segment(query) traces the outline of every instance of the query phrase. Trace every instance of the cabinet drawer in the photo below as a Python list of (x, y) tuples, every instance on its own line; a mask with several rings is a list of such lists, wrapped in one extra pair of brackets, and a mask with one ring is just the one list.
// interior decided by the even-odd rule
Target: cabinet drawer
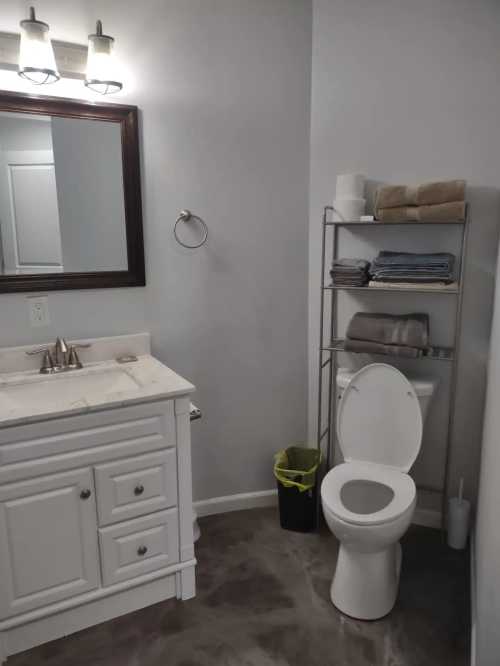
[(109, 527), (99, 529), (99, 539), (101, 556), (103, 583), (106, 586), (136, 577), (155, 570), (169, 566), (178, 562), (179, 557), (178, 519), (177, 508), (168, 511), (164, 511)]
[(61, 471), (70, 468), (83, 467), (119, 458), (131, 457), (176, 446), (176, 424), (173, 400), (142, 404), (14, 427), (0, 428), (0, 484)]
[(177, 505), (177, 483), (176, 452), (175, 448), (169, 450), (157, 452), (100, 465), (95, 467), (99, 524), (103, 526), (150, 513)]

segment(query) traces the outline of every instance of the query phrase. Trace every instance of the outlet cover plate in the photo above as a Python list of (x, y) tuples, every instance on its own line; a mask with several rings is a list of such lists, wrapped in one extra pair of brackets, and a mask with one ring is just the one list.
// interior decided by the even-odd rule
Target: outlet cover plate
[(36, 297), (28, 297), (29, 312), (30, 322), (32, 327), (39, 327), (48, 326), (50, 323), (50, 319), (48, 305), (48, 296), (38, 296)]

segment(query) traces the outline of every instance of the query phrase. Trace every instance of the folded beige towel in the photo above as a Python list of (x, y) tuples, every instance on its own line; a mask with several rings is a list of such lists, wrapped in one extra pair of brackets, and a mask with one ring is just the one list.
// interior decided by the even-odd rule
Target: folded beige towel
[(377, 209), (376, 214), (377, 220), (385, 222), (455, 222), (465, 220), (466, 212), (466, 203), (463, 201), (456, 201), (441, 204), (414, 206), (387, 208), (383, 208)]
[(399, 185), (391, 186), (383, 186), (378, 190), (376, 200), (376, 209), (439, 204), (451, 202), (465, 201), (465, 180), (451, 180), (426, 183), (416, 187)]
[(416, 187), (412, 188), (404, 185), (395, 185), (393, 186), (383, 186), (377, 190), (375, 205), (376, 209), (381, 208), (397, 208), (416, 205)]
[(416, 204), (420, 206), (436, 204), (442, 204), (450, 202), (465, 202), (465, 194), (466, 180), (450, 180), (452, 181), (433, 182), (420, 185), (417, 190), (417, 199)]
[(396, 222), (419, 221), (418, 214), (419, 207), (415, 206), (409, 207), (403, 206), (405, 207), (381, 208), (376, 210), (376, 220), (386, 222)]
[(466, 203), (463, 201), (454, 201), (445, 203), (430, 205), (422, 205), (418, 206), (418, 221), (425, 222), (449, 222), (464, 221), (466, 216)]

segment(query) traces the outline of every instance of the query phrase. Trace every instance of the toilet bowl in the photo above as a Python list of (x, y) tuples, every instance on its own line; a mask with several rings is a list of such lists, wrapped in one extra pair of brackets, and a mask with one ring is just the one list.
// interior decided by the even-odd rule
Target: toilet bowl
[(398, 542), (410, 525), (416, 504), (416, 487), (408, 472), (417, 457), (422, 440), (423, 416), (419, 398), (425, 397), (426, 407), (436, 386), (435, 382), (421, 382), (419, 397), (414, 385), (399, 370), (386, 364), (376, 363), (364, 367), (358, 373), (353, 373), (344, 385), (337, 413), (337, 437), (345, 462), (335, 467), (326, 474), (321, 486), (321, 501), (326, 522), (340, 542), (337, 564), (331, 587), (331, 600), (340, 611), (354, 618), (369, 620), (377, 619), (389, 613), (396, 602), (401, 566), (401, 548)]

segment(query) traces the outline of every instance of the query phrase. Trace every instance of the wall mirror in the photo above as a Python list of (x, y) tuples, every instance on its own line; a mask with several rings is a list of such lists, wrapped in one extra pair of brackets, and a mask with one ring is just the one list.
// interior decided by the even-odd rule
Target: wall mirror
[(145, 281), (137, 113), (137, 107), (109, 104), (98, 104), (52, 97), (37, 97), (0, 91), (0, 292), (30, 291), (131, 286), (143, 286)]

